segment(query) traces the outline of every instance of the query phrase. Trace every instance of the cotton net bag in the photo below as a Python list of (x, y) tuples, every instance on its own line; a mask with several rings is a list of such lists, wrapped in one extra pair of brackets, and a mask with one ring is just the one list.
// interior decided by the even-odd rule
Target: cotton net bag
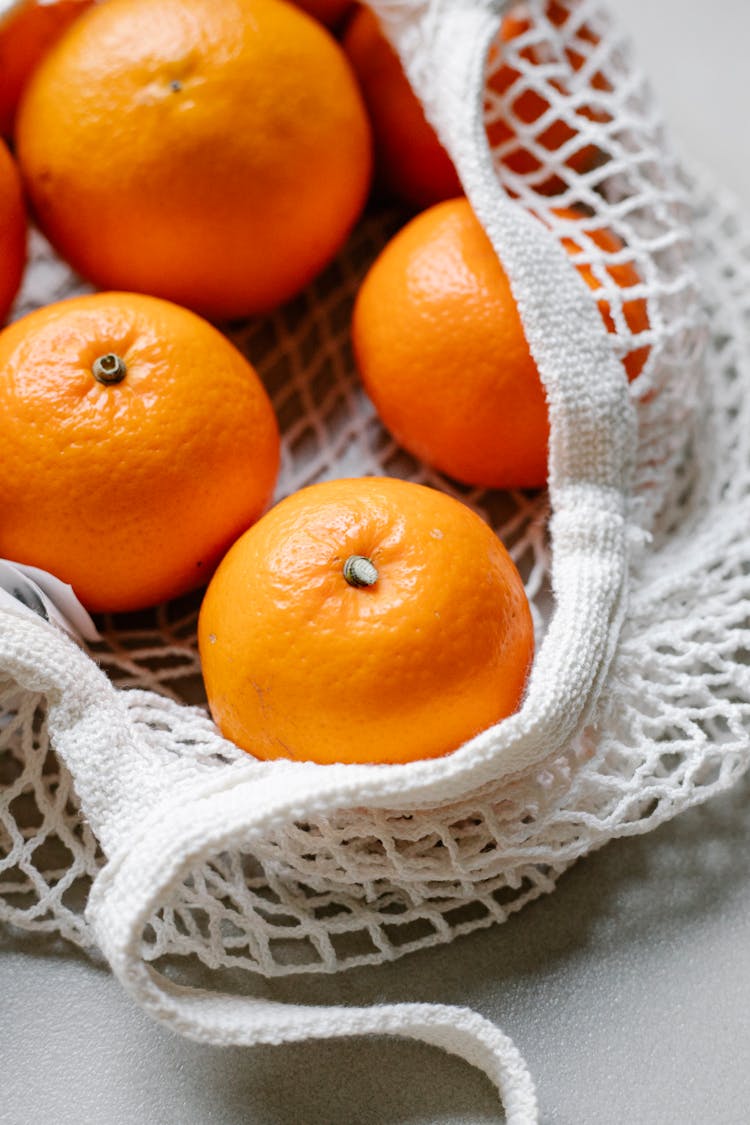
[[(368, 264), (399, 221), (381, 214), (363, 222), (338, 260), (301, 299), (234, 336), (266, 378), (285, 434), (280, 496), (318, 479), (382, 472), (428, 483), (461, 496), (489, 519), (519, 565), (534, 610), (537, 650), (522, 709), (443, 759), (390, 767), (257, 761), (221, 738), (204, 709), (195, 637), (197, 596), (143, 615), (100, 621), (100, 637), (74, 640), (56, 624), (56, 600), (75, 627), (75, 614), (49, 579), (32, 588), (7, 567), (0, 613), (0, 918), (20, 928), (59, 933), (79, 946), (99, 948), (131, 996), (154, 1017), (192, 1038), (219, 1044), (269, 1043), (377, 1032), (422, 1039), (462, 1056), (491, 1076), (515, 1125), (537, 1121), (533, 1085), (513, 1044), (493, 1025), (467, 1009), (425, 1004), (312, 1009), (176, 985), (165, 966), (240, 968), (269, 977), (381, 963), (500, 921), (547, 890), (575, 859), (617, 836), (640, 833), (732, 784), (750, 762), (750, 543), (747, 539), (750, 346), (750, 240), (731, 202), (677, 163), (648, 89), (608, 11), (593, 0), (533, 0), (512, 6), (497, 0), (380, 0), (372, 3), (457, 167), (470, 202), (504, 263), (548, 397), (551, 422), (549, 490), (543, 495), (463, 492), (406, 455), (382, 430), (360, 389), (347, 344), (351, 301)], [(39, 239), (18, 313), (84, 289)], [(575, 266), (585, 262), (601, 285), (595, 297)], [(629, 385), (622, 360), (635, 354), (643, 369)], [(644, 301), (648, 316), (635, 330), (627, 309)], [(596, 301), (609, 306), (609, 332)]]

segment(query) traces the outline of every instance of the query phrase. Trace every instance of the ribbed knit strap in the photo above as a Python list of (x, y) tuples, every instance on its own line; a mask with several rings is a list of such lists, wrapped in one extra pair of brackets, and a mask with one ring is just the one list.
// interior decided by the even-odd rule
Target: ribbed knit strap
[(468, 1008), (434, 1004), (399, 1004), (364, 1007), (305, 1007), (203, 992), (175, 986), (159, 974), (146, 969), (150, 983), (139, 992), (139, 1002), (150, 1013), (185, 1036), (216, 1045), (239, 1045), (282, 1044), (314, 1039), (330, 1039), (364, 1035), (387, 1035), (420, 1041), (456, 1055), (485, 1073), (498, 1091), (505, 1111), (507, 1125), (537, 1125), (538, 1115), (534, 1085), (524, 1061), (512, 1040), (493, 1024)]
[(140, 740), (128, 713), (126, 697), (114, 687), (102, 670), (61, 630), (28, 613), (0, 608), (0, 677), (9, 676), (23, 691), (44, 696), (50, 740), (55, 750), (72, 774), (85, 817), (107, 855), (164, 792), (174, 786), (180, 771), (180, 763), (166, 759)]
[(490, 1022), (469, 1009), (431, 1004), (396, 1004), (368, 1008), (304, 1007), (178, 987), (143, 962), (142, 934), (155, 909), (169, 899), (194, 866), (227, 849), (249, 850), (282, 819), (293, 817), (305, 793), (307, 778), (292, 771), (284, 785), (273, 775), (257, 781), (246, 779), (210, 794), (176, 799), (153, 811), (134, 839), (126, 843), (101, 872), (90, 895), (87, 914), (98, 943), (118, 978), (136, 1002), (154, 1018), (199, 1041), (221, 1045), (249, 1045), (366, 1034), (388, 1034), (420, 1040), (460, 1056), (486, 1073), (499, 1091), (510, 1123), (530, 1125), (537, 1121), (534, 1088), (522, 1059), (511, 1041)]
[[(490, 780), (530, 768), (569, 740), (594, 706), (611, 662), (627, 607), (629, 544), (627, 514), (636, 441), (636, 422), (624, 371), (591, 293), (556, 237), (502, 190), (492, 164), (483, 115), (486, 60), (508, 4), (501, 0), (434, 0), (410, 4), (400, 0), (370, 0), (401, 57), (410, 79), (457, 168), (467, 195), (505, 269), (547, 397), (551, 422), (549, 490), (553, 514), (550, 526), (555, 613), (537, 655), (522, 711), (439, 766), (443, 798), (450, 798)], [(418, 764), (404, 786), (415, 800), (423, 771)]]

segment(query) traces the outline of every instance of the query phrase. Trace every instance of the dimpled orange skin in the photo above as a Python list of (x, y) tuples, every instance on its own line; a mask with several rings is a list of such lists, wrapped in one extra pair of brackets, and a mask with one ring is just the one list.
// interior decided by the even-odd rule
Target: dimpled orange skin
[[(487, 237), (465, 199), (444, 202), (414, 218), (387, 245), (364, 279), (355, 304), (352, 332), (356, 361), (365, 386), (385, 426), (407, 450), (461, 482), (498, 489), (537, 488), (546, 485), (549, 424), (545, 395), (506, 276)], [(626, 302), (624, 313), (633, 331), (649, 327), (645, 301)], [(633, 266), (610, 267), (619, 285), (634, 284), (640, 280)], [(647, 348), (633, 353), (629, 376), (633, 378), (644, 364)], [(600, 285), (588, 266), (581, 266), (580, 272), (593, 291)], [(605, 301), (599, 306), (609, 331), (615, 327)], [(616, 247), (622, 246), (613, 234), (599, 232), (591, 237), (613, 239)], [(572, 237), (562, 243), (570, 253), (578, 248)], [(581, 218), (570, 212), (557, 211), (558, 216)]]
[(5, 321), (18, 291), (23, 275), (26, 259), (26, 219), (20, 178), (16, 165), (4, 143), (0, 138), (0, 325)]
[(38, 0), (22, 0), (15, 4), (4, 18), (0, 18), (0, 134), (11, 138), (17, 109), (23, 90), (39, 62), (72, 22), (91, 4), (94, 0), (58, 0), (41, 4)]
[[(68, 581), (90, 611), (130, 610), (158, 603), (206, 582), (227, 547), (263, 512), (273, 492), (280, 455), (276, 421), (265, 391), (249, 363), (216, 329), (189, 311), (150, 297), (110, 293), (73, 299), (43, 308), (12, 324), (0, 336), (0, 415), (3, 420), (3, 454), (0, 460), (0, 556), (41, 567)], [(105, 386), (91, 374), (95, 359), (110, 352), (124, 359), (128, 372), (121, 383)]]
[(99, 287), (134, 290), (168, 298), (220, 321), (271, 309), (304, 287), (334, 255), (360, 213), (368, 191), (371, 166), (371, 132), (357, 84), (341, 48), (317, 20), (281, 0), (108, 0), (83, 15), (40, 65), (22, 101), (17, 124), (18, 153), (26, 187), (41, 226), (63, 257)]
[[(498, 537), (468, 508), (446, 494), (388, 477), (331, 481), (304, 489), (278, 504), (231, 548), (210, 584), (201, 609), (198, 632), (203, 672), (212, 715), (226, 737), (259, 758), (287, 757), (318, 762), (400, 762), (442, 756), (518, 708), (534, 650), (530, 608), (518, 573)], [(371, 559), (379, 574), (374, 586), (350, 587), (343, 575), (344, 562), (353, 553)]]
[(358, 77), (372, 123), (376, 153), (376, 166), (386, 191), (419, 209), (459, 194), (462, 190), (458, 176), (451, 160), (425, 116), (422, 108), (409, 83), (396, 53), (380, 29), (376, 16), (368, 9), (362, 8), (355, 14), (344, 35), (343, 45)]

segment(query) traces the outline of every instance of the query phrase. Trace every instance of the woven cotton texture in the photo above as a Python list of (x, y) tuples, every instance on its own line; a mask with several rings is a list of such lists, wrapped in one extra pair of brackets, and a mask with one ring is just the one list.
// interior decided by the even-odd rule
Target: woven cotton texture
[[(495, 526), (522, 572), (536, 622), (537, 655), (523, 710), (446, 759), (400, 767), (355, 767), (256, 762), (219, 737), (205, 710), (196, 645), (197, 596), (141, 615), (104, 621), (92, 659), (50, 628), (23, 615), (4, 614), (0, 631), (0, 919), (103, 948), (116, 972), (145, 1007), (191, 1034), (217, 1041), (250, 1042), (237, 1014), (211, 1022), (208, 1003), (192, 1015), (145, 966), (168, 956), (280, 975), (378, 963), (502, 920), (553, 885), (566, 866), (614, 836), (642, 832), (731, 784), (750, 763), (750, 549), (749, 542), (750, 239), (732, 204), (680, 169), (631, 50), (599, 3), (535, 1), (513, 7), (498, 34), (502, 3), (380, 3), (376, 7), (461, 175), (467, 194), (505, 264), (549, 398), (552, 425), (550, 489), (543, 495), (478, 493), (443, 479), (399, 449), (381, 428), (359, 386), (347, 342), (352, 300), (367, 265), (403, 218), (394, 212), (367, 217), (325, 275), (291, 305), (232, 334), (270, 388), (285, 437), (279, 497), (321, 478), (385, 473), (435, 485), (465, 499)], [(37, 237), (33, 264), (16, 313), (85, 289)], [(302, 1037), (310, 1020), (271, 1016), (255, 1027), (253, 1041)], [(589, 264), (601, 287), (594, 298), (570, 261)], [(648, 326), (634, 334), (628, 309), (645, 300)], [(635, 266), (641, 284), (624, 291), (617, 277), (623, 263)], [(621, 360), (635, 354), (646, 365), (629, 387)], [(613, 231), (622, 247), (603, 249), (597, 230)], [(606, 301), (615, 332), (606, 332), (596, 301)], [(525, 1095), (514, 1121), (533, 1120)]]

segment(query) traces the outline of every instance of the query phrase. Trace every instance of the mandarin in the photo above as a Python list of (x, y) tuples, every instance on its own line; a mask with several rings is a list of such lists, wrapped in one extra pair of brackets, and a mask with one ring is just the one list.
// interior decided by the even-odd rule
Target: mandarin
[(11, 138), (18, 104), (24, 89), (40, 61), (68, 27), (95, 0), (18, 0), (0, 19), (0, 134)]
[(5, 321), (20, 286), (26, 261), (26, 221), (20, 176), (14, 161), (4, 143), (0, 138), (0, 323)]
[(518, 708), (533, 653), (533, 627), (523, 584), (510, 556), (490, 528), (464, 504), (434, 489), (386, 477), (330, 481), (309, 487), (280, 502), (230, 549), (210, 584), (201, 609), (198, 632), (203, 673), (212, 714), (224, 735), (259, 758), (292, 758), (320, 762), (401, 762), (444, 755)]
[(357, 84), (341, 48), (318, 22), (282, 0), (109, 0), (85, 13), (40, 65), (24, 97), (17, 124), (18, 157), (38, 221), (56, 248), (79, 272), (101, 287), (136, 290), (172, 299), (218, 320), (270, 310), (305, 286), (335, 254), (361, 211), (368, 191), (371, 165), (370, 129)]
[(461, 193), (461, 185), (451, 159), (439, 141), (407, 79), (397, 54), (382, 32), (376, 16), (368, 9), (362, 8), (356, 14), (343, 37), (343, 46), (359, 80), (372, 125), (375, 145), (376, 167), (386, 192), (417, 208), (423, 208)]
[[(566, 189), (570, 171), (579, 175), (588, 172), (602, 162), (604, 155), (598, 146), (582, 139), (579, 132), (562, 113), (549, 115), (556, 95), (569, 96), (568, 82), (562, 77), (548, 79), (551, 95), (520, 82), (521, 72), (503, 60), (503, 46), (534, 28), (533, 16), (522, 11), (505, 17), (498, 40), (491, 49), (488, 61), (486, 120), (487, 138), (492, 150), (503, 149), (499, 164), (517, 175), (529, 178), (529, 185), (539, 194), (550, 196), (562, 193)], [(519, 51), (522, 57), (536, 67), (555, 62), (575, 71), (580, 69), (584, 60), (582, 55), (567, 51), (563, 56), (549, 43), (533, 42)], [(602, 124), (609, 120), (609, 116), (587, 105), (577, 105), (574, 113), (567, 115)], [(566, 22), (569, 12), (554, 1), (547, 8), (546, 17), (558, 27)], [(548, 171), (552, 162), (561, 167), (562, 173)], [(520, 125), (519, 129), (508, 112), (508, 104)], [(560, 161), (559, 150), (565, 150), (565, 159)]]
[[(485, 233), (465, 198), (442, 203), (414, 218), (387, 245), (369, 271), (358, 293), (353, 318), (353, 342), (357, 364), (367, 391), (386, 427), (407, 450), (445, 473), (468, 484), (497, 488), (538, 488), (546, 484), (549, 425), (546, 400), (539, 374), (529, 349), (507, 277)], [(623, 316), (633, 334), (650, 327), (644, 298), (623, 301)], [(625, 290), (641, 281), (632, 263), (606, 267), (615, 282)], [(606, 249), (622, 249), (622, 243), (610, 231), (587, 230), (590, 238)], [(641, 370), (648, 348), (633, 351), (624, 364), (631, 379)], [(577, 267), (594, 293), (601, 285), (588, 264)], [(607, 301), (603, 296), (598, 305), (608, 330), (616, 327)], [(570, 254), (577, 253), (579, 224), (563, 244)], [(581, 219), (572, 212), (558, 211), (557, 216)]]
[(230, 544), (258, 518), (272, 496), (279, 460), (279, 437), (271, 404), (253, 368), (229, 341), (199, 316), (165, 301), (140, 295), (109, 293), (71, 299), (35, 311), (0, 333), (0, 415), (3, 419), (3, 456), (0, 460), (0, 493), (4, 503), (0, 528), (0, 557), (40, 567), (71, 584), (85, 606), (94, 611), (129, 610), (155, 604), (204, 583)]
[[(461, 184), (451, 159), (429, 122), (404, 72), (398, 56), (381, 29), (376, 16), (368, 8), (361, 8), (349, 23), (342, 43), (358, 77), (373, 128), (377, 173), (385, 191), (419, 210), (462, 193)], [(550, 101), (536, 89), (525, 85), (512, 101), (512, 109), (523, 130), (546, 118), (531, 145), (513, 121), (502, 99), (509, 100), (521, 73), (503, 61), (503, 47), (535, 26), (529, 15), (506, 15), (490, 54), (488, 68), (487, 139), (492, 149), (505, 146), (500, 163), (514, 173), (532, 178), (533, 188), (543, 195), (559, 194), (567, 185), (557, 173), (547, 174), (548, 162), (558, 160), (558, 151), (567, 145), (564, 166), (579, 174), (590, 170), (602, 159), (598, 147), (582, 139), (577, 144), (578, 130), (559, 116), (549, 121)], [(538, 43), (522, 50), (528, 61), (538, 66), (547, 60)], [(605, 120), (583, 105), (575, 113), (589, 120)], [(554, 23), (561, 18), (555, 4), (547, 15)], [(570, 56), (564, 64), (580, 69), (582, 56), (576, 55), (577, 65)], [(566, 95), (566, 86), (557, 80), (556, 93)]]

